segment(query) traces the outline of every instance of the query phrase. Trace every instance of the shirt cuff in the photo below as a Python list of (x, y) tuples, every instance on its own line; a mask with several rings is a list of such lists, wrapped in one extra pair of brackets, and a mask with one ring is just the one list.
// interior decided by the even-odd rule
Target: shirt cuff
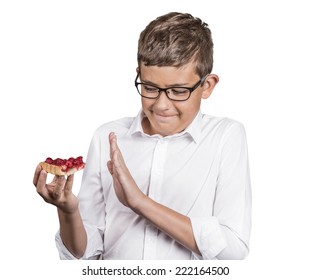
[(77, 258), (75, 258), (65, 246), (62, 241), (61, 236), (60, 238), (60, 233), (59, 230), (56, 234), (55, 238), (56, 246), (58, 250), (60, 259), (63, 260), (77, 260)]
[(216, 217), (207, 217), (209, 218), (201, 217), (190, 217), (191, 222), (195, 240), (198, 248), (201, 254), (201, 256), (194, 254), (194, 258), (199, 259), (204, 259), (208, 260), (217, 259), (215, 258), (227, 245), (226, 239), (221, 229), (221, 227)]
[[(95, 260), (101, 258), (101, 257), (103, 253), (103, 239), (99, 229), (97, 227), (96, 229), (90, 226), (85, 225), (85, 229), (87, 234), (87, 246), (84, 255), (79, 259), (82, 260)], [(60, 235), (60, 232), (58, 231), (55, 236), (56, 247), (57, 247), (59, 254), (60, 259), (63, 260), (77, 260), (77, 258), (73, 256), (70, 252), (66, 247), (63, 242)]]

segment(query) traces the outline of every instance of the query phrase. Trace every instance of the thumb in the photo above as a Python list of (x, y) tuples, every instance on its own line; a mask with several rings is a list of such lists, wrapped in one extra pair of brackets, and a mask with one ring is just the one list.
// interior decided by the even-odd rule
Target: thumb
[(111, 160), (110, 159), (107, 163), (107, 166), (109, 171), (112, 176), (113, 174), (113, 164)]

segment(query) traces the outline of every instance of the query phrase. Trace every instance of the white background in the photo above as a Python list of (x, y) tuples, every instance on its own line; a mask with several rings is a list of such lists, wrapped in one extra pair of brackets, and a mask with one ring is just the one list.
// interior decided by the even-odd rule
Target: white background
[[(103, 123), (122, 117), (136, 115), (140, 107), (140, 99), (134, 87), (137, 42), (139, 34), (149, 21), (162, 14), (172, 11), (188, 12), (201, 18), (209, 24), (212, 31), (215, 47), (214, 73), (219, 74), (220, 82), (210, 98), (203, 103), (202, 111), (211, 115), (226, 116), (239, 120), (245, 125), (248, 138), (253, 195), (253, 223), (250, 254), (244, 261), (203, 262), (152, 262), (114, 262), (88, 263), (94, 266), (139, 264), (159, 267), (183, 265), (228, 265), (231, 269), (231, 276), (224, 279), (273, 279), (287, 276), (305, 280), (310, 275), (308, 263), (309, 247), (309, 160), (310, 156), (309, 115), (309, 52), (310, 48), (309, 33), (310, 20), (306, 1), (297, 0), (291, 1), (210, 1), (206, 0), (176, 1), (66, 1), (0, 1), (0, 109), (1, 133), (0, 140), (1, 200), (0, 204), (1, 226), (1, 274), (7, 274), (6, 279), (16, 279), (23, 276), (42, 276), (46, 279), (82, 278), (81, 270), (88, 262), (59, 262), (53, 236), (58, 228), (57, 209), (45, 203), (38, 195), (32, 183), (33, 172), (37, 164), (48, 156), (55, 157), (86, 156), (90, 140), (95, 129)], [(78, 192), (81, 174), (77, 174), (73, 192)]]

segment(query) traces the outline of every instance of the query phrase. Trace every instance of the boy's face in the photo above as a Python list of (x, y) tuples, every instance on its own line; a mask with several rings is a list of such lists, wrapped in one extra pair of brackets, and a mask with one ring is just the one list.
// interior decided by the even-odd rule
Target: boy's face
[[(173, 101), (168, 98), (163, 90), (157, 99), (150, 99), (142, 97), (142, 108), (147, 118), (144, 118), (142, 125), (144, 132), (151, 135), (157, 134), (164, 136), (175, 134), (180, 132), (187, 128), (196, 116), (200, 108), (201, 100), (203, 98), (205, 99), (209, 97), (218, 80), (217, 75), (209, 75), (203, 84), (203, 86), (198, 86), (191, 94), (190, 98), (185, 101)], [(156, 66), (148, 66), (142, 65), (140, 69), (140, 78), (141, 82), (151, 84), (160, 88), (166, 88), (175, 86), (188, 87), (192, 87), (201, 79), (195, 72), (195, 65), (190, 63), (180, 68), (169, 66), (160, 67)]]

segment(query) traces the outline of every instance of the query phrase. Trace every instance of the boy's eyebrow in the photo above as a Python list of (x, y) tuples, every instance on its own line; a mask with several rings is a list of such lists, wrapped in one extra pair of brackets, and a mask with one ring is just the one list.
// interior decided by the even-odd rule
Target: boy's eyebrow
[[(174, 87), (183, 87), (187, 85), (189, 85), (189, 83), (174, 83), (176, 84), (171, 84), (166, 86), (167, 88)], [(157, 84), (147, 80), (142, 80), (141, 78), (141, 82), (144, 83), (151, 85), (155, 87), (159, 87), (160, 88)]]

